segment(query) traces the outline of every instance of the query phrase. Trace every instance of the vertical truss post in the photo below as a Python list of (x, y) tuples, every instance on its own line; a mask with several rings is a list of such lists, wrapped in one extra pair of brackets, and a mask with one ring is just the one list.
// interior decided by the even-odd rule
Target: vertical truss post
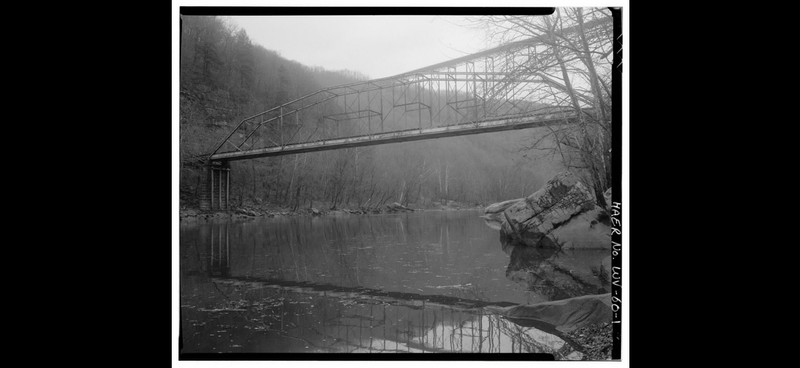
[[(455, 100), (454, 103), (454, 107), (457, 112), (458, 106), (458, 97), (459, 91), (460, 89), (458, 85), (457, 72), (457, 67), (456, 65), (453, 69), (454, 89)], [(458, 115), (456, 115), (456, 123), (458, 123)]]
[(380, 122), (381, 126), (381, 133), (384, 133), (384, 122), (383, 103), (384, 103), (382, 95), (383, 88), (381, 88), (379, 89), (380, 99), (380, 108), (381, 118)]
[(389, 110), (388, 114), (391, 115), (394, 110), (394, 107), (396, 103), (396, 97), (395, 99), (396, 91), (396, 86), (393, 85), (392, 88), (392, 103)]
[[(447, 110), (447, 107), (450, 102), (450, 69), (448, 66), (447, 73), (444, 77), (444, 107), (442, 110), (446, 112), (445, 115), (451, 112)], [(447, 119), (446, 115), (444, 123), (446, 125), (450, 125), (450, 119)]]
[(418, 105), (418, 115), (420, 133), (422, 130), (422, 124), (421, 113), (422, 107), (421, 102), (421, 96), (420, 83), (419, 80), (416, 84), (416, 97), (415, 95)]
[(367, 98), (368, 112), (367, 116), (368, 124), (368, 134), (370, 137), (372, 136), (371, 131), (371, 126), (372, 106), (373, 94), (370, 92), (368, 92)]
[(478, 111), (477, 78), (477, 74), (476, 74), (474, 62), (470, 61), (469, 64), (471, 67), (471, 72), (473, 101), (474, 121), (475, 123), (478, 119)]
[(429, 120), (431, 127), (431, 129), (434, 125), (432, 118), (433, 116), (432, 112), (433, 106), (433, 83), (432, 79), (429, 78), (428, 83), (428, 88), (429, 104), (428, 108), (429, 112)]
[(477, 122), (479, 113), (478, 112), (479, 102), (479, 98), (477, 88), (477, 81), (478, 77), (477, 73), (474, 69), (474, 65), (473, 67), (473, 94), (474, 106), (475, 122), (476, 120)]
[(488, 58), (484, 58), (484, 76), (482, 92), (483, 96), (482, 100), (483, 116), (486, 117), (487, 115), (486, 109), (487, 87), (487, 82), (489, 77), (488, 70)]
[(408, 119), (406, 114), (408, 105), (407, 106), (408, 100), (408, 95), (407, 97), (408, 91), (408, 83), (404, 81), (403, 88), (403, 111), (401, 117), (402, 115), (403, 123), (403, 127), (406, 128)]
[[(496, 81), (497, 76), (495, 74), (495, 62), (494, 57), (489, 57), (490, 61), (491, 59), (490, 66), (490, 72), (493, 74), (492, 81), (490, 89), (493, 91), (496, 91), (497, 82)], [(490, 105), (490, 110), (491, 108), (494, 112), (494, 107)]]
[(283, 138), (283, 106), (281, 106), (279, 110), (279, 127), (280, 141), (282, 147), (284, 145)]
[(441, 114), (442, 109), (441, 106), (441, 90), (440, 79), (437, 78), (436, 85), (437, 83), (436, 90), (436, 98), (437, 112), (437, 116), (438, 118)]

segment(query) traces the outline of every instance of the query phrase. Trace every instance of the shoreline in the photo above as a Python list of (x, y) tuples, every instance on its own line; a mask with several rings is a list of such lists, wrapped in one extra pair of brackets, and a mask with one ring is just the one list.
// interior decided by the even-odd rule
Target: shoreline
[(455, 206), (445, 206), (426, 208), (392, 209), (388, 208), (369, 209), (365, 210), (361, 209), (352, 209), (346, 208), (331, 210), (321, 210), (314, 208), (307, 208), (294, 211), (285, 208), (275, 207), (261, 207), (249, 206), (239, 207), (226, 211), (215, 210), (209, 211), (202, 211), (196, 208), (190, 207), (181, 207), (179, 210), (179, 219), (181, 223), (186, 222), (202, 220), (229, 219), (249, 219), (283, 217), (316, 217), (331, 216), (354, 215), (386, 215), (417, 212), (448, 211), (482, 210), (486, 207), (480, 206)]

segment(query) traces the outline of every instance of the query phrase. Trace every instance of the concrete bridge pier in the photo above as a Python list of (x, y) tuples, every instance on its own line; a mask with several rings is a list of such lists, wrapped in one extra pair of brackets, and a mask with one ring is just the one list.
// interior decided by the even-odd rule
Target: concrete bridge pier
[(200, 210), (205, 211), (226, 211), (230, 209), (229, 205), (230, 191), (230, 166), (228, 162), (210, 162), (204, 166), (203, 171), (205, 179), (201, 181), (200, 196)]

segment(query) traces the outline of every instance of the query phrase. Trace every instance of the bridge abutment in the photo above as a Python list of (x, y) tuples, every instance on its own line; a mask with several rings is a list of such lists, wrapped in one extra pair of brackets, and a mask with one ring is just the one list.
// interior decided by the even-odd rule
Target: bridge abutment
[(212, 162), (205, 165), (203, 169), (204, 178), (201, 182), (199, 203), (201, 211), (229, 210), (230, 188), (230, 165), (226, 162)]

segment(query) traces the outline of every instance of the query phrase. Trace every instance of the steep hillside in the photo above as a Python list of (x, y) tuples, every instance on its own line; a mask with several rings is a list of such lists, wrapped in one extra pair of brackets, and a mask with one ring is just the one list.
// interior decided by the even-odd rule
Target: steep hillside
[[(234, 205), (261, 204), (290, 207), (372, 207), (396, 201), (413, 207), (430, 206), (448, 200), (477, 204), (521, 197), (534, 191), (561, 168), (546, 157), (524, 157), (520, 150), (537, 130), (494, 133), (417, 142), (259, 159), (232, 163), (231, 200)], [(215, 17), (182, 17), (180, 88), (180, 152), (183, 157), (206, 153), (244, 117), (249, 116), (324, 87), (364, 80), (364, 76), (351, 71), (332, 71), (304, 66), (250, 41), (246, 33)], [(181, 168), (180, 184), (182, 205), (192, 207), (197, 205), (199, 172), (191, 168)]]

